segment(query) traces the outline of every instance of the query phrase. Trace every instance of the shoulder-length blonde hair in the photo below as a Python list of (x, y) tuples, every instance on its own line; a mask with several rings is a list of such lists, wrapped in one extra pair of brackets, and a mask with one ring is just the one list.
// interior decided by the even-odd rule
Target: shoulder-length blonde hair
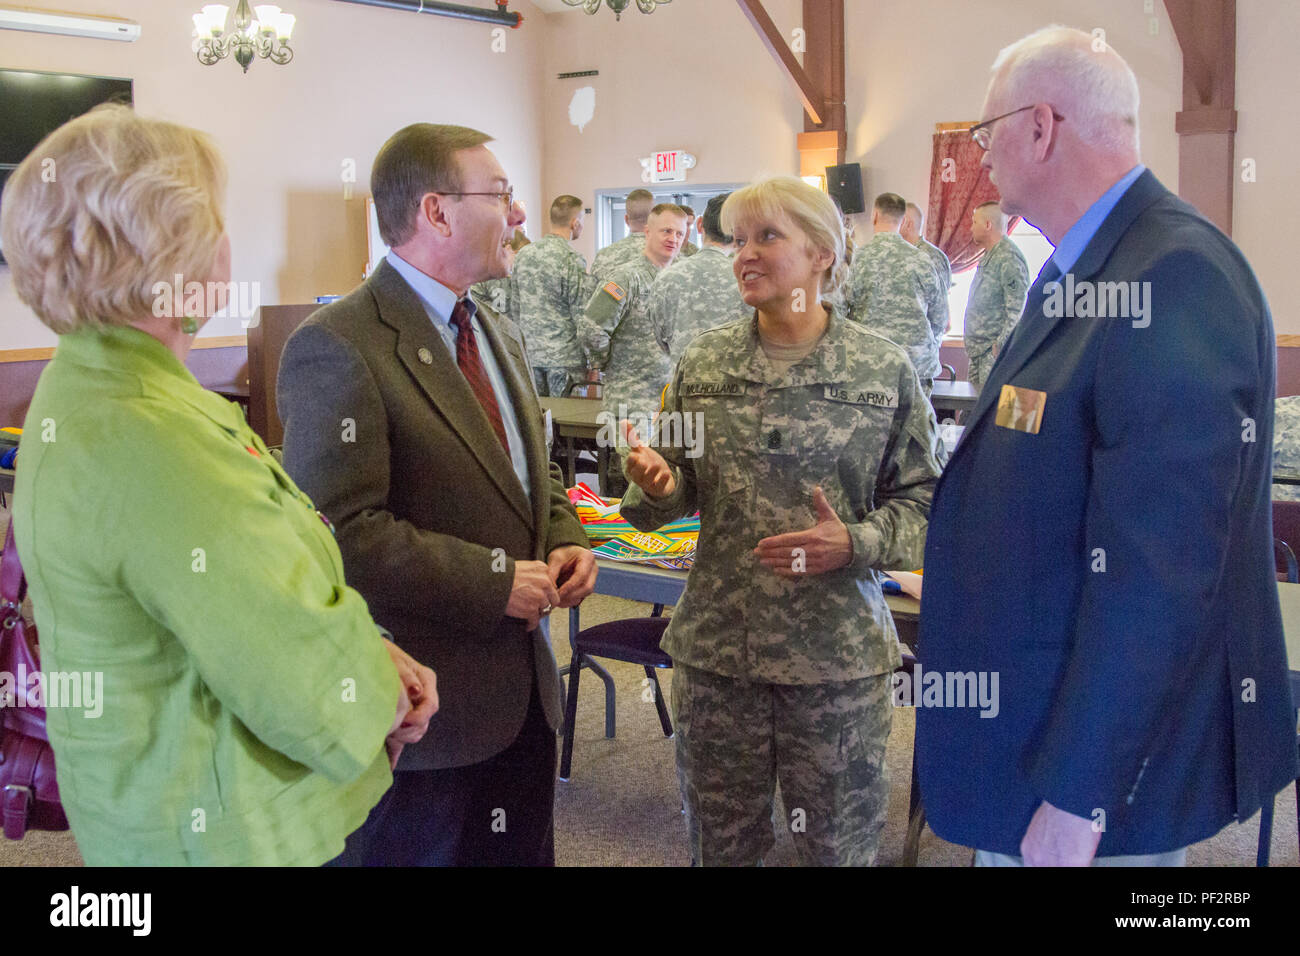
[(153, 314), (154, 285), (181, 275), (184, 281), (208, 281), (226, 228), (222, 211), (226, 172), (223, 160), (208, 135), (174, 123), (142, 118), (125, 106), (107, 104), (70, 121), (46, 137), (14, 172), (5, 186), (0, 232), (17, 294), (54, 333), (65, 334), (82, 328), (128, 324)]
[(834, 203), (827, 194), (799, 179), (787, 176), (764, 179), (731, 193), (721, 210), (721, 222), (724, 233), (734, 235), (737, 224), (767, 220), (787, 219), (803, 232), (808, 241), (814, 248), (832, 253), (833, 261), (822, 277), (820, 290), (823, 297), (831, 296), (841, 285), (847, 274), (852, 252), (847, 243), (843, 219)]

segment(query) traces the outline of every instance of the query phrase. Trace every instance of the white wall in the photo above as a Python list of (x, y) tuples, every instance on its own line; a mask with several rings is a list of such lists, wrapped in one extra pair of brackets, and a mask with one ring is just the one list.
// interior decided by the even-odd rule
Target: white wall
[[(364, 197), (368, 194), (369, 170), (378, 147), (401, 126), (420, 121), (472, 125), (496, 136), (493, 148), (530, 209), (540, 205), (542, 134), (539, 77), (544, 29), (534, 15), (523, 29), (505, 32), (505, 51), (493, 52), (492, 25), (323, 0), (282, 0), (281, 6), (298, 16), (294, 62), (282, 67), (257, 59), (245, 76), (233, 59), (205, 68), (190, 50), (191, 16), (202, 4), (196, 0), (22, 0), (27, 6), (129, 17), (143, 24), (143, 36), (133, 44), (0, 30), (0, 67), (129, 77), (135, 80), (135, 107), (140, 113), (195, 126), (214, 135), (229, 164), (228, 227), (232, 239), (234, 280), (260, 283), (262, 304), (311, 302), (316, 295), (347, 292), (360, 281), (366, 261)], [(7, 266), (0, 266), (0, 349), (51, 346), (57, 340), (15, 297)], [(241, 323), (234, 317), (209, 322), (201, 336), (240, 334)], [(346, 159), (355, 160), (357, 179), (351, 200), (344, 200), (342, 169)]]

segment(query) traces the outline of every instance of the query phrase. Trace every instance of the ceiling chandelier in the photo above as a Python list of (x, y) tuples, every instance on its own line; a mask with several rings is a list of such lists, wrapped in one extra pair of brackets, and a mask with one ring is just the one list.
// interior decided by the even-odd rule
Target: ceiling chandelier
[(195, 28), (193, 49), (202, 65), (212, 65), (232, 54), (246, 74), (255, 55), (282, 66), (291, 61), (294, 54), (288, 44), (296, 20), (295, 16), (282, 12), (279, 6), (257, 5), (255, 18), (247, 0), (239, 0), (230, 32), (225, 32), (229, 6), (222, 4), (204, 5), (202, 12), (193, 15)]
[[(601, 0), (563, 0), (568, 6), (581, 6), (586, 14), (593, 15), (598, 11), (601, 5)], [(631, 0), (605, 0), (605, 4), (615, 13), (616, 21), (621, 19), (621, 13), (629, 7)], [(644, 14), (650, 14), (656, 9), (657, 5), (671, 2), (671, 0), (636, 0), (636, 6)]]

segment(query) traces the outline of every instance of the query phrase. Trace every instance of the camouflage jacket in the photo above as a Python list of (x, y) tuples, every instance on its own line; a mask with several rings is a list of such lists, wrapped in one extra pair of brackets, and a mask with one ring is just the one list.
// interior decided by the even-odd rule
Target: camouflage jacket
[[(649, 499), (633, 484), (622, 503), (622, 515), (644, 531), (699, 509), (701, 529), (695, 563), (661, 646), (677, 661), (718, 674), (771, 683), (806, 684), (849, 680), (891, 672), (900, 662), (895, 626), (880, 589), (880, 569), (917, 568), (922, 563), (928, 516), (942, 455), (934, 414), (903, 349), (832, 312), (827, 334), (810, 354), (781, 376), (761, 350), (755, 317), (702, 333), (688, 346), (668, 389), (653, 440), (673, 469), (677, 488), (665, 499)], [(848, 529), (853, 548), (852, 561), (844, 568), (800, 579), (782, 579), (759, 562), (752, 552), (761, 538), (814, 527), (813, 490), (819, 486)]]
[(574, 369), (584, 366), (584, 354), (577, 340), (575, 323), (590, 297), (592, 286), (584, 258), (559, 235), (547, 235), (520, 250), (516, 257), (510, 280), (510, 301), (512, 317), (524, 333), (530, 361), (535, 367)]
[(676, 364), (692, 339), (702, 331), (749, 316), (754, 311), (743, 303), (733, 269), (733, 259), (717, 248), (707, 246), (688, 261), (678, 260), (659, 274), (652, 286), (649, 303), (649, 315), (656, 339), (668, 356), (671, 364)]
[(671, 370), (667, 355), (657, 341), (648, 314), (651, 286), (662, 270), (642, 254), (635, 260), (616, 269), (595, 291), (578, 323), (578, 335), (589, 366), (604, 369), (602, 398), (603, 410), (618, 418), (651, 415), (659, 408), (661, 394)]
[(990, 350), (1006, 341), (1021, 316), (1031, 282), (1027, 262), (1017, 246), (1005, 237), (983, 255), (971, 286), (964, 321), (964, 337), (967, 354), (976, 355)]
[[(1300, 475), (1300, 396), (1289, 396), (1275, 399), (1274, 445), (1273, 450), (1273, 471)], [(1300, 501), (1300, 486), (1273, 484), (1271, 497), (1276, 500)]]
[(935, 378), (940, 370), (939, 345), (948, 323), (947, 295), (940, 282), (930, 258), (895, 232), (879, 232), (868, 243), (855, 251), (843, 297), (851, 318), (904, 348), (922, 381)]
[(615, 269), (640, 257), (644, 251), (645, 241), (645, 233), (633, 233), (599, 250), (594, 257), (591, 268), (591, 275), (601, 278), (608, 278)]
[(929, 255), (941, 280), (941, 287), (945, 294), (952, 287), (951, 268), (951, 263), (948, 257), (940, 248), (921, 237), (917, 248)]
[(695, 255), (700, 251), (700, 247), (692, 241), (687, 240), (681, 247), (678, 257), (684, 259)]

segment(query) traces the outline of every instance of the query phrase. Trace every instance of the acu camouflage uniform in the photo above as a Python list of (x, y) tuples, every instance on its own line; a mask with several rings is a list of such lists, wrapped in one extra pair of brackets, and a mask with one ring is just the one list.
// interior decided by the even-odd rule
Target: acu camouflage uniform
[(964, 321), (965, 346), (970, 362), (969, 380), (977, 387), (981, 387), (994, 363), (995, 351), (1000, 351), (1013, 330), (1023, 311), (1031, 282), (1027, 262), (1017, 246), (1005, 237), (983, 255), (971, 286)]
[(649, 314), (657, 342), (668, 355), (671, 364), (675, 365), (691, 341), (700, 332), (750, 316), (754, 310), (743, 302), (733, 270), (733, 258), (715, 247), (707, 246), (689, 261), (679, 260), (659, 274), (651, 289), (649, 304)]
[[(655, 442), (673, 470), (677, 488), (664, 499), (649, 499), (633, 484), (623, 502), (622, 515), (644, 531), (699, 509), (701, 526), (696, 561), (661, 645), (675, 662), (672, 690), (679, 776), (695, 863), (755, 864), (772, 845), (771, 815), (774, 784), (778, 777), (796, 844), (804, 862), (867, 865), (875, 859), (889, 798), (884, 749), (892, 718), (890, 685), (900, 658), (894, 624), (880, 589), (881, 569), (919, 567), (941, 452), (934, 415), (904, 350), (832, 312), (826, 334), (810, 354), (781, 374), (761, 349), (756, 317), (704, 332), (690, 344), (676, 370), (655, 430)], [(761, 538), (814, 527), (813, 490), (819, 485), (848, 530), (854, 553), (847, 567), (791, 581), (771, 572), (751, 553)], [(694, 459), (672, 434), (684, 412), (703, 439), (702, 455)]]
[(700, 251), (700, 247), (693, 242), (688, 240), (684, 244), (681, 248), (679, 254), (679, 258), (688, 258), (695, 255)]
[(854, 252), (844, 297), (851, 318), (899, 345), (906, 351), (927, 393), (932, 381), (940, 371), (939, 344), (948, 324), (947, 298), (930, 258), (895, 232), (876, 233), (871, 241)]
[[(1300, 396), (1289, 396), (1275, 399), (1275, 411), (1273, 457), (1273, 471), (1300, 475)], [(1300, 486), (1273, 484), (1272, 489), (1272, 500), (1300, 501)], [(1295, 549), (1297, 543), (1287, 542)]]
[(599, 250), (592, 262), (591, 274), (600, 279), (608, 279), (616, 269), (643, 256), (645, 245), (645, 232), (631, 234)]
[(619, 268), (595, 292), (578, 322), (579, 340), (587, 356), (589, 366), (604, 369), (602, 411), (612, 416), (611, 422), (631, 416), (652, 416), (660, 407), (661, 394), (672, 370), (667, 356), (656, 340), (648, 313), (651, 286), (662, 270), (643, 254), (636, 260)]
[(561, 236), (549, 234), (517, 252), (510, 282), (510, 298), (514, 320), (523, 330), (536, 385), (541, 396), (563, 396), (570, 382), (582, 382), (585, 378), (585, 357), (576, 335), (576, 319), (584, 309), (593, 289), (584, 258)]
[(951, 263), (948, 257), (940, 248), (921, 237), (917, 248), (929, 255), (940, 278), (942, 290), (945, 294), (952, 288)]

